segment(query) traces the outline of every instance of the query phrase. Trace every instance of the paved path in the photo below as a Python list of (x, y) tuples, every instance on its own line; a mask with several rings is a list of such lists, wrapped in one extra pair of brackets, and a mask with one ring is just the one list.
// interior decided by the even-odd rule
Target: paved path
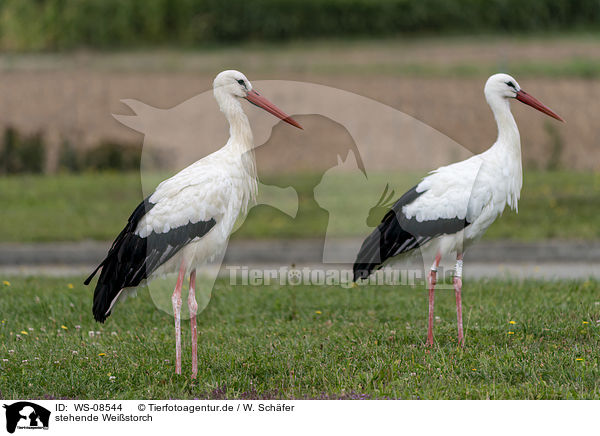
[[(499, 241), (489, 242), (483, 241), (470, 248), (466, 256), (466, 261), (482, 263), (519, 263), (523, 262), (542, 263), (554, 262), (559, 263), (600, 263), (600, 242), (549, 241), (530, 243)], [(90, 265), (100, 263), (110, 246), (109, 242), (86, 241), (75, 243), (46, 243), (20, 244), (0, 243), (0, 266), (30, 265)], [(225, 263), (275, 263), (288, 264), (315, 263), (321, 261), (323, 240), (231, 240), (225, 259)], [(355, 245), (356, 240), (338, 240), (332, 247), (333, 252), (345, 253), (348, 247)]]
[[(504, 263), (496, 265), (489, 263), (472, 262), (465, 265), (464, 274), (465, 279), (498, 278), (525, 279), (557, 280), (562, 279), (586, 279), (591, 278), (600, 280), (600, 264), (579, 262), (566, 264), (553, 262), (540, 264), (530, 263)], [(60, 277), (85, 276), (93, 270), (93, 265), (63, 265), (15, 265), (11, 266), (5, 265), (0, 265), (0, 276), (25, 276), (38, 275)], [(279, 270), (281, 264), (253, 264), (248, 267), (263, 270)], [(323, 265), (311, 264), (295, 264), (296, 268), (301, 269), (307, 267), (313, 269), (323, 269)], [(226, 278), (230, 276), (230, 270), (225, 264), (220, 270), (220, 276)], [(216, 268), (214, 265), (209, 268)]]
[[(484, 241), (470, 248), (465, 259), (465, 276), (476, 278), (489, 277), (535, 278), (544, 279), (575, 278), (600, 278), (600, 242), (549, 241), (528, 243), (501, 241), (489, 242)], [(61, 276), (82, 275), (88, 273), (100, 262), (110, 246), (110, 242), (94, 242), (88, 241), (76, 243), (0, 244), (0, 274), (11, 275), (30, 275), (39, 274)], [(279, 240), (261, 241), (235, 240), (230, 243), (221, 272), (225, 276), (229, 275), (228, 265), (250, 265), (263, 269), (277, 269), (281, 266), (295, 265), (299, 267), (324, 268), (319, 264), (322, 257), (322, 240)], [(333, 246), (333, 250), (342, 252), (355, 244), (355, 240), (339, 240)], [(327, 265), (327, 268), (335, 268), (335, 265)]]

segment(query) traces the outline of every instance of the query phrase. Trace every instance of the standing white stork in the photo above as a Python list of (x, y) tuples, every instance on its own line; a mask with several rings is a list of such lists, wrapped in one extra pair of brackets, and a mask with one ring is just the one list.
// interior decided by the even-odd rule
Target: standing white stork
[(427, 345), (433, 345), (434, 290), (436, 282), (436, 272), (442, 256), (456, 252), (456, 265), (453, 282), (456, 299), (459, 344), (464, 345), (461, 298), (463, 255), (466, 248), (481, 237), (486, 230), (502, 212), (507, 204), (516, 211), (522, 183), (521, 147), (519, 131), (510, 110), (510, 100), (514, 98), (560, 121), (564, 120), (536, 99), (522, 90), (514, 78), (506, 74), (494, 74), (487, 80), (484, 90), (484, 94), (497, 122), (498, 138), (491, 148), (466, 160), (438, 168), (398, 199), (375, 230), (366, 238), (360, 249), (353, 267), (355, 281), (369, 276), (373, 270), (378, 269), (397, 256), (427, 244), (435, 244), (437, 254), (428, 275), (429, 291), (429, 312)]
[(219, 73), (213, 82), (214, 96), (230, 127), (230, 138), (224, 147), (194, 163), (160, 184), (133, 212), (124, 228), (114, 241), (106, 257), (85, 282), (87, 286), (98, 270), (102, 268), (94, 293), (93, 314), (97, 321), (104, 322), (111, 312), (114, 305), (124, 293), (162, 274), (179, 272), (172, 298), (175, 321), (176, 343), (176, 373), (181, 375), (181, 327), (182, 285), (185, 277), (189, 272), (190, 282), (188, 301), (192, 336), (192, 379), (197, 376), (197, 330), (196, 326), (197, 304), (195, 296), (196, 270), (212, 258), (224, 252), (230, 235), (238, 218), (246, 213), (249, 202), (256, 197), (257, 187), (252, 131), (241, 104), (242, 98), (298, 128), (302, 128), (298, 123), (254, 90), (245, 75), (235, 69)]

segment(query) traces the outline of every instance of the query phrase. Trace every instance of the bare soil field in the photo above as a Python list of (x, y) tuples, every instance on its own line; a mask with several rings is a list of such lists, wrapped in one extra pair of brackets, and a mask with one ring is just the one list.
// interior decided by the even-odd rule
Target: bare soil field
[[(3, 108), (0, 118), (0, 128), (11, 126), (25, 133), (42, 132), (50, 148), (49, 169), (53, 168), (57, 147), (66, 138), (79, 147), (91, 147), (104, 140), (128, 144), (142, 144), (143, 136), (115, 120), (111, 114), (133, 114), (120, 100), (133, 98), (159, 110), (172, 108), (210, 89), (214, 75), (224, 69), (233, 68), (243, 70), (253, 82), (266, 79), (291, 80), (322, 85), (355, 93), (396, 109), (420, 121), (471, 152), (479, 152), (490, 146), (495, 137), (495, 124), (483, 96), (483, 86), (488, 75), (500, 71), (513, 72), (522, 87), (567, 119), (567, 124), (556, 123), (533, 110), (515, 102), (513, 108), (521, 133), (525, 165), (545, 168), (557, 155), (561, 167), (580, 170), (600, 169), (600, 126), (596, 119), (600, 109), (600, 79), (553, 69), (583, 59), (588, 61), (600, 58), (600, 45), (594, 39), (508, 40), (455, 41), (427, 40), (412, 42), (394, 41), (292, 45), (283, 47), (250, 47), (202, 52), (178, 52), (174, 51), (104, 54), (0, 55), (0, 101)], [(269, 155), (264, 156), (265, 166), (282, 171), (314, 168), (320, 160), (301, 156), (317, 156), (328, 144), (328, 137), (346, 139), (344, 134), (332, 135), (336, 123), (315, 119), (306, 121), (311, 127), (310, 138), (289, 132), (290, 155), (295, 159), (275, 160), (269, 166)], [(392, 156), (407, 160), (407, 165), (427, 168), (456, 158), (454, 151), (433, 145), (426, 135), (413, 146), (426, 150), (413, 163), (395, 137), (378, 143), (379, 153), (372, 153), (370, 164), (384, 169)], [(177, 167), (199, 155), (204, 155), (221, 146), (225, 137), (219, 116), (216, 104), (207, 102), (202, 113), (210, 113), (210, 119), (200, 116), (186, 120), (195, 126), (188, 136), (194, 141), (193, 154), (185, 154), (173, 165)], [(294, 112), (294, 93), (284, 93), (266, 86), (263, 93), (292, 114), (306, 114), (311, 112)], [(382, 134), (373, 114), (353, 107), (354, 115), (365, 118), (376, 134)], [(432, 154), (437, 156), (428, 166)], [(522, 65), (537, 66), (527, 69)]]

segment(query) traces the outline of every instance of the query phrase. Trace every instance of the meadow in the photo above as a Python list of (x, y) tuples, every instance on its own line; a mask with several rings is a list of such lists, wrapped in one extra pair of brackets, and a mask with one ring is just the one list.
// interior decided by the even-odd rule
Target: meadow
[(189, 322), (183, 322), (183, 375), (174, 375), (174, 330), (172, 317), (156, 309), (146, 289), (120, 305), (104, 325), (94, 322), (91, 315), (91, 289), (82, 286), (82, 278), (5, 277), (0, 287), (0, 399), (32, 398), (106, 399), (271, 398), (532, 399), (598, 399), (600, 392), (600, 369), (597, 351), (600, 344), (600, 283), (588, 280), (564, 282), (466, 281), (463, 294), (466, 348), (457, 347), (453, 291), (439, 290), (436, 301), (435, 344), (432, 350), (425, 347), (427, 299), (425, 291), (421, 288), (360, 286), (355, 288), (298, 286), (234, 287), (218, 280), (210, 304), (199, 317), (199, 379), (190, 380)]
[[(522, 85), (569, 119), (559, 128), (515, 105), (523, 140), (524, 182), (518, 214), (507, 209), (483, 237), (488, 240), (541, 241), (551, 239), (599, 241), (600, 176), (597, 172), (595, 118), (600, 66), (596, 31), (600, 6), (587, 0), (571, 2), (501, 0), (490, 14), (488, 2), (432, 0), (365, 0), (289, 1), (260, 0), (251, 13), (270, 12), (268, 20), (248, 19), (248, 2), (178, 1), (123, 2), (7, 0), (0, 4), (1, 98), (11, 108), (1, 117), (0, 126), (41, 141), (49, 131), (73, 147), (73, 167), (61, 163), (48, 171), (44, 146), (35, 167), (23, 170), (49, 173), (0, 175), (0, 243), (113, 240), (143, 196), (139, 172), (112, 165), (113, 171), (93, 171), (104, 166), (85, 164), (83, 143), (96, 147), (115, 137), (114, 150), (128, 144), (135, 153), (142, 138), (115, 122), (109, 114), (124, 112), (119, 99), (133, 96), (160, 108), (169, 108), (210, 87), (216, 72), (234, 66), (255, 80), (269, 78), (308, 81), (359, 93), (403, 110), (478, 153), (493, 142), (496, 131), (480, 90), (488, 74), (505, 70), (522, 80)], [(31, 398), (106, 399), (270, 398), (529, 399), (600, 399), (599, 339), (600, 325), (600, 283), (594, 280), (562, 281), (465, 280), (463, 295), (466, 348), (457, 347), (454, 292), (440, 289), (436, 299), (435, 346), (425, 348), (427, 299), (424, 287), (234, 286), (219, 278), (208, 306), (199, 317), (199, 377), (190, 381), (189, 323), (184, 322), (183, 375), (174, 375), (174, 318), (157, 308), (147, 288), (118, 306), (105, 325), (94, 322), (91, 313), (92, 288), (82, 286), (83, 277), (0, 276), (0, 399)], [(261, 174), (261, 183), (296, 189), (300, 211), (294, 220), (268, 205), (255, 206), (233, 239), (294, 239), (323, 237), (329, 216), (312, 195), (320, 174)], [(343, 176), (330, 180), (329, 192), (353, 193), (336, 198), (349, 212), (334, 224), (336, 237), (361, 237), (351, 217), (376, 204), (378, 196)], [(369, 180), (410, 189), (425, 173), (372, 173)], [(148, 185), (156, 184), (169, 174), (143, 175)], [(443, 35), (433, 35), (442, 20), (450, 24)], [(462, 27), (481, 33), (478, 37), (460, 35)], [(162, 301), (167, 301), (172, 289), (165, 288)], [(290, 21), (288, 12), (301, 11)]]
[[(65, 174), (47, 176), (21, 175), (0, 178), (0, 197), (1, 211), (0, 242), (35, 242), (97, 240), (112, 240), (124, 226), (129, 215), (142, 198), (139, 173), (101, 173)], [(533, 171), (526, 171), (518, 214), (507, 210), (502, 217), (494, 223), (485, 235), (486, 239), (510, 239), (528, 241), (551, 239), (568, 239), (591, 240), (600, 238), (600, 229), (597, 225), (597, 217), (600, 212), (600, 176), (596, 173), (561, 171)], [(272, 207), (261, 205), (251, 210), (243, 226), (234, 234), (234, 238), (293, 238), (316, 237), (323, 235), (327, 226), (327, 212), (313, 199), (313, 188), (318, 180), (318, 176), (307, 174), (267, 175), (260, 180), (264, 183), (283, 187), (291, 186), (298, 192), (299, 214), (294, 220)], [(352, 196), (344, 196), (346, 211), (359, 213), (377, 202), (378, 193), (375, 198), (360, 185), (352, 186), (354, 178), (342, 176), (330, 181), (329, 192), (353, 192)], [(407, 189), (417, 183), (424, 174), (380, 174), (370, 174), (371, 180), (379, 181), (382, 188), (388, 181)], [(345, 237), (359, 236), (349, 215), (336, 222), (336, 236)], [(147, 178), (158, 183), (165, 174), (158, 174)]]

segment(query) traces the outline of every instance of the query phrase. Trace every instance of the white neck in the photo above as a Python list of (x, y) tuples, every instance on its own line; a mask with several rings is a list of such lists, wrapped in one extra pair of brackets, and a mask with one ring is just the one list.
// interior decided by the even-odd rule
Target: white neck
[(227, 145), (239, 149), (239, 153), (244, 153), (253, 149), (253, 136), (248, 119), (243, 110), (239, 100), (233, 96), (220, 90), (215, 90), (214, 94), (221, 110), (224, 114), (229, 124), (230, 137)]
[(230, 129), (230, 137), (227, 143), (223, 149), (238, 163), (246, 182), (242, 184), (244, 191), (242, 211), (246, 214), (248, 201), (254, 201), (258, 189), (255, 157), (253, 147), (253, 136), (249, 121), (242, 108), (239, 99), (219, 89), (215, 89), (214, 94), (221, 110), (224, 114), (229, 124)]
[(520, 137), (516, 122), (510, 110), (510, 102), (508, 98), (497, 96), (485, 96), (488, 102), (494, 115), (497, 124), (498, 132), (498, 136), (496, 141), (489, 151), (493, 156), (493, 161), (502, 166), (504, 172), (508, 179), (509, 188), (508, 203), (513, 209), (517, 209), (517, 202), (520, 196), (520, 192), (522, 185), (522, 171), (521, 148)]
[(520, 161), (520, 138), (518, 129), (515, 121), (510, 109), (510, 104), (509, 99), (501, 97), (493, 97), (486, 99), (491, 108), (497, 123), (498, 135), (497, 144), (500, 143), (512, 149), (511, 151), (518, 153)]

